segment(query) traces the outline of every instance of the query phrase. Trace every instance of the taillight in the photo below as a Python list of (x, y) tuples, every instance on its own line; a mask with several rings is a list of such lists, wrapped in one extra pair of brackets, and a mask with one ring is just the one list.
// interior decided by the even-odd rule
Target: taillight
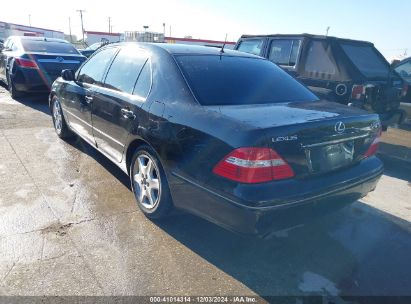
[(214, 167), (213, 172), (216, 174), (225, 178), (243, 183), (260, 183), (275, 180), (279, 180), (293, 177), (294, 173), (292, 169), (281, 156), (273, 150), (268, 148), (251, 148), (240, 148), (235, 150), (226, 156)]
[(33, 68), (38, 69), (38, 67), (35, 61), (27, 59), (21, 58), (15, 58), (15, 64), (16, 64), (21, 67), (28, 68)]
[(380, 142), (381, 131), (380, 131), (373, 141), (369, 148), (368, 149), (365, 153), (364, 155), (365, 157), (369, 157), (377, 153), (378, 148), (379, 140)]
[(401, 91), (401, 95), (402, 97), (406, 96), (408, 91), (409, 87), (407, 83), (404, 83)]
[(352, 90), (351, 98), (356, 100), (361, 99), (364, 92), (364, 86), (362, 85), (353, 85)]

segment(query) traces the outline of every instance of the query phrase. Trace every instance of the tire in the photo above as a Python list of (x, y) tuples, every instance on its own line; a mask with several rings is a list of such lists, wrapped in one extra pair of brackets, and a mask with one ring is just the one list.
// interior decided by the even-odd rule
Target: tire
[(159, 160), (155, 151), (147, 145), (139, 146), (133, 155), (130, 167), (130, 178), (133, 192), (138, 205), (146, 217), (153, 219), (160, 219), (166, 217), (172, 209), (173, 205), (168, 183), (164, 170)]
[(67, 125), (66, 121), (65, 121), (60, 102), (59, 101), (57, 97), (58, 96), (53, 96), (51, 104), (51, 109), (54, 128), (58, 136), (62, 139), (66, 139), (73, 136), (72, 132)]
[(8, 73), (7, 74), (7, 80), (8, 90), (10, 94), (13, 99), (16, 99), (23, 96), (23, 94), (22, 92), (17, 90), (13, 82), (13, 81)]

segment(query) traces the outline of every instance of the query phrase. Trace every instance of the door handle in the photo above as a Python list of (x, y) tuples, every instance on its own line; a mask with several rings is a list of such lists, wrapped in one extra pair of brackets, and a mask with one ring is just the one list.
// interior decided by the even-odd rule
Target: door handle
[(121, 111), (123, 117), (129, 119), (135, 119), (136, 116), (135, 116), (134, 112), (126, 108), (122, 108)]
[(87, 96), (86, 94), (85, 98), (85, 102), (88, 104), (92, 103), (93, 101), (93, 97), (91, 96)]

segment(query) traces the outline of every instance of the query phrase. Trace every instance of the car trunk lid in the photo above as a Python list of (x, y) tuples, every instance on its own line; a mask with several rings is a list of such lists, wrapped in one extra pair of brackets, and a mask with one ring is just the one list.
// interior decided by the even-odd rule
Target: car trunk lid
[(224, 107), (219, 107), (221, 113), (241, 121), (245, 124), (262, 130), (265, 135), (267, 146), (280, 154), (293, 169), (297, 178), (302, 178), (313, 175), (322, 174), (348, 166), (353, 165), (365, 157), (366, 152), (380, 130), (378, 115), (368, 113), (358, 109), (324, 101), (316, 101), (312, 102), (297, 102), (263, 105)]
[(60, 76), (62, 70), (67, 69), (77, 70), (78, 68), (85, 59), (85, 57), (77, 55), (72, 55), (55, 53), (42, 54), (44, 53), (27, 53), (27, 58), (28, 58), (36, 62), (40, 70), (44, 76), (50, 84), (58, 77)]

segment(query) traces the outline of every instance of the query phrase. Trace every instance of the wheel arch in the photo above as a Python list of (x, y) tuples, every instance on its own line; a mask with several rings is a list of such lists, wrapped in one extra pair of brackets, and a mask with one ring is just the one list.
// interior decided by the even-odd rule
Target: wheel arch
[(144, 145), (146, 145), (150, 147), (154, 150), (157, 155), (156, 156), (160, 162), (164, 169), (161, 159), (157, 150), (150, 143), (145, 140), (141, 138), (134, 138), (127, 147), (125, 154), (125, 161), (127, 172), (129, 175), (130, 173), (130, 169), (131, 161), (135, 151), (140, 147)]

